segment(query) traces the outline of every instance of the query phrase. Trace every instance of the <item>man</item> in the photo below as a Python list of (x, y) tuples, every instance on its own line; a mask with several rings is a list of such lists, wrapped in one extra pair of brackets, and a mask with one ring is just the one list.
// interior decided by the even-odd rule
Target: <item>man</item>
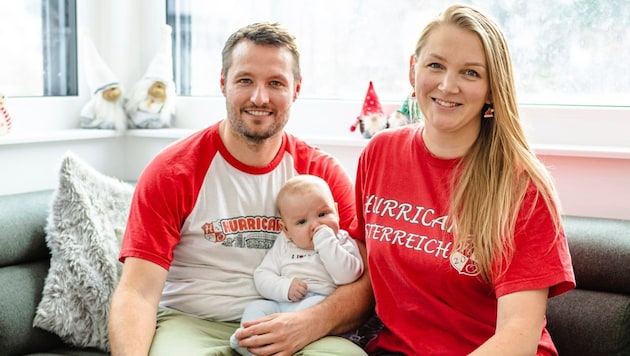
[[(238, 327), (242, 311), (247, 303), (260, 298), (253, 281), (253, 273), (280, 230), (275, 203), (276, 194), (287, 179), (299, 174), (312, 174), (322, 177), (330, 186), (339, 208), (340, 226), (346, 230), (355, 219), (354, 194), (349, 176), (335, 159), (283, 131), (289, 117), (291, 105), (299, 95), (301, 83), (299, 56), (294, 37), (276, 24), (260, 23), (244, 27), (233, 34), (225, 44), (220, 84), (226, 100), (227, 118), (166, 148), (147, 167), (138, 181), (122, 246), (120, 258), (124, 265), (120, 283), (113, 297), (110, 314), (110, 340), (113, 355), (231, 355), (229, 337)], [(346, 339), (330, 336), (356, 328), (374, 305), (367, 272), (358, 281), (339, 288), (320, 304), (306, 310), (272, 315), (245, 323), (236, 336), (249, 351), (258, 355), (290, 355), (295, 354), (366, 355), (361, 349)], [(359, 246), (365, 261), (364, 245)]]

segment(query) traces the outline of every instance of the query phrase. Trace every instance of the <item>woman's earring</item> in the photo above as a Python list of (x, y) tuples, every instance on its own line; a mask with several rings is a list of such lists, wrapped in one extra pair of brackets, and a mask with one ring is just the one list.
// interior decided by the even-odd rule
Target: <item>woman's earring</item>
[(486, 109), (483, 116), (486, 119), (490, 119), (494, 118), (494, 109), (492, 104), (487, 104), (486, 107)]

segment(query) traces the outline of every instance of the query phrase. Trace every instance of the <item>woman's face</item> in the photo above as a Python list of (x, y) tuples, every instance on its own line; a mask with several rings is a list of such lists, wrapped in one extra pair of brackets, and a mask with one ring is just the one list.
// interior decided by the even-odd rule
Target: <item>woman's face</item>
[[(421, 49), (410, 76), (411, 83), (415, 90), (416, 96), (425, 118), (425, 141), (429, 149), (435, 154), (440, 155), (433, 151), (431, 145), (459, 147), (457, 155), (462, 155), (475, 140), (479, 133), (482, 107), (489, 102), (489, 83), (486, 56), (481, 42), (476, 34), (453, 25), (441, 25), (432, 31)], [(440, 151), (439, 147), (435, 147), (436, 151)]]

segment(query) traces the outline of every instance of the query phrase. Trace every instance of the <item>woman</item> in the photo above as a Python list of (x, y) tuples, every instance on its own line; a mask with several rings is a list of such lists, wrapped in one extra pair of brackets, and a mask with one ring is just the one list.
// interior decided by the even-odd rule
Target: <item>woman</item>
[(426, 123), (382, 132), (372, 138), (360, 157), (357, 174), (356, 191), (359, 226), (352, 236), (367, 241), (368, 265), (376, 302), (376, 311), (385, 326), (368, 347), (370, 354), (503, 354), (556, 355), (557, 351), (545, 327), (545, 314), (547, 299), (572, 289), (576, 284), (560, 216), (559, 204), (551, 178), (528, 144), (519, 119), (509, 50), (500, 28), (484, 14), (467, 5), (452, 5), (426, 27), (418, 40), (410, 68), (410, 80)]

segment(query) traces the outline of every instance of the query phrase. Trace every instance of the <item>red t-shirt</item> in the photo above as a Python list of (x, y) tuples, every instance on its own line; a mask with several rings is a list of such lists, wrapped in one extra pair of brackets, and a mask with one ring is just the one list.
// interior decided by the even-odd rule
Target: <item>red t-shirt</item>
[[(527, 216), (537, 192), (532, 189), (527, 192), (515, 230), (515, 251), (513, 260), (506, 272), (489, 285), (481, 280), (474, 262), (467, 253), (453, 252), (453, 236), (448, 220), (449, 183), (458, 159), (443, 160), (431, 155), (423, 143), (420, 127), (415, 125), (382, 132), (372, 138), (360, 157), (357, 175), (356, 188), (358, 228), (351, 231), (352, 235), (366, 242), (370, 275), (376, 300), (376, 311), (386, 327), (368, 346), (369, 351), (381, 349), (408, 354), (438, 354), (461, 355), (470, 353), (495, 333), (498, 297), (514, 292), (549, 287), (551, 297), (575, 287), (575, 282), (568, 247), (563, 233), (554, 243), (555, 233), (551, 216), (541, 198), (536, 202), (531, 216)], [(545, 328), (539, 343), (539, 354), (546, 355), (558, 354)]]

